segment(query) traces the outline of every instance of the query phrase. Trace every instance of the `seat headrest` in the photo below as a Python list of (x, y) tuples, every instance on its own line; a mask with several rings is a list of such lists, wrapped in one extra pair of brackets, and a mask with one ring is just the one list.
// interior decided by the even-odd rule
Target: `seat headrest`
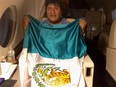
[(116, 48), (116, 38), (115, 40), (116, 36), (116, 20), (114, 20), (111, 26), (109, 39), (109, 47), (114, 48)]

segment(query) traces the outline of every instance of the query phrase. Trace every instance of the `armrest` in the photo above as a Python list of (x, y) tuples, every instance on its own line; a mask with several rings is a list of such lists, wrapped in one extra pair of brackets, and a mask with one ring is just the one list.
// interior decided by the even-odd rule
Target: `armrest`
[(90, 58), (88, 54), (87, 57), (86, 55), (83, 61), (83, 73), (85, 81), (86, 86), (89, 87), (93, 87), (93, 82), (94, 68), (94, 64), (92, 60)]

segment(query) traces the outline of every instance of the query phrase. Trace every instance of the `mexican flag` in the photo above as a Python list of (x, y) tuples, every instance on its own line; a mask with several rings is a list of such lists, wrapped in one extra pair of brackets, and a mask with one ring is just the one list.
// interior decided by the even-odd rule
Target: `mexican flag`
[[(80, 84), (80, 80), (82, 76), (82, 59), (86, 52), (87, 47), (82, 37), (80, 25), (79, 27), (79, 19), (77, 19), (74, 21), (68, 24), (54, 24), (56, 25), (45, 23), (42, 21), (40, 21), (29, 15), (30, 21), (30, 22), (27, 27), (24, 40), (23, 49), (21, 54), (19, 64), (20, 68), (21, 72), (20, 70), (21, 82), (23, 86), (24, 84), (24, 80), (26, 77), (25, 75), (32, 77), (30, 82), (32, 86), (33, 87), (35, 87), (34, 84), (39, 87), (54, 87), (57, 83), (57, 86), (56, 87), (73, 87), (70, 85), (77, 85), (74, 87), (76, 87)], [(47, 78), (54, 69), (54, 73), (58, 73), (60, 77), (56, 77), (59, 76), (54, 74), (54, 76), (53, 76), (53, 72), (52, 75), (53, 77), (51, 77)], [(64, 74), (65, 71), (64, 70), (68, 73), (66, 77), (69, 79), (64, 78), (61, 74), (61, 70)], [(46, 74), (44, 72), (49, 66), (49, 68)], [(37, 71), (41, 69), (41, 72)], [(43, 74), (45, 74), (44, 78), (43, 75)], [(23, 73), (25, 73), (27, 74), (23, 74)], [(48, 78), (49, 80), (49, 81), (47, 80)], [(58, 78), (63, 78), (61, 79)], [(66, 82), (67, 79), (67, 84)]]

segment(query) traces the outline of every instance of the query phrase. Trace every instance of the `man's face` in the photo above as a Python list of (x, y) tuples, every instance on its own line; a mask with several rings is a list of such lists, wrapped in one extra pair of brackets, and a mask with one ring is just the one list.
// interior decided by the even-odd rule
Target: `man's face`
[(59, 5), (57, 4), (52, 3), (48, 5), (46, 9), (46, 12), (48, 19), (50, 22), (56, 24), (54, 23), (59, 23), (61, 14), (61, 9)]

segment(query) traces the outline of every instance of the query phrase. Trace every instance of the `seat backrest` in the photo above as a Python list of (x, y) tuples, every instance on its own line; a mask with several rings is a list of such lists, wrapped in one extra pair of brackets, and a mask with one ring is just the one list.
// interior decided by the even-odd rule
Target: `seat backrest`
[(88, 39), (92, 39), (97, 36), (98, 36), (101, 31), (103, 30), (105, 22), (105, 16), (104, 12), (98, 11), (87, 11), (85, 18), (87, 22), (88, 29), (89, 33), (88, 31), (86, 36)]
[(91, 27), (95, 27), (97, 31), (100, 31), (103, 26), (103, 21), (104, 23), (102, 16), (103, 16), (101, 12), (97, 11), (87, 11), (86, 16), (86, 18), (85, 16), (88, 26), (88, 27), (93, 28)]
[(116, 36), (116, 20), (114, 20), (111, 26), (109, 39), (109, 47), (112, 48), (116, 48), (116, 38), (115, 40)]
[(85, 15), (88, 10), (89, 9), (67, 9), (69, 10), (69, 14), (67, 14), (71, 17), (76, 18), (74, 19), (85, 17)]

